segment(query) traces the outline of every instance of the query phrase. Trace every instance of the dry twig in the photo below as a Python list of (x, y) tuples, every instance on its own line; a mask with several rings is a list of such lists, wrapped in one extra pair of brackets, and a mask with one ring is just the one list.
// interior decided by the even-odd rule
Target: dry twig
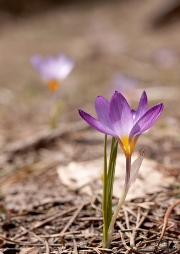
[(169, 207), (166, 212), (164, 218), (163, 226), (159, 241), (159, 244), (162, 239), (165, 233), (168, 222), (169, 217), (171, 213), (175, 206), (178, 206), (176, 205), (180, 204), (180, 200), (177, 201), (173, 204), (170, 206)]

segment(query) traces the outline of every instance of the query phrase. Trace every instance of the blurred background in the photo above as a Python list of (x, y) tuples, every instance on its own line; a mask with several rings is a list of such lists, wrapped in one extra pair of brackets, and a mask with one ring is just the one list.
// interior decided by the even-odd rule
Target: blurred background
[(146, 1), (136, 0), (101, 1), (45, 0), (34, 0), (30, 1), (22, 0), (15, 1), (7, 0), (0, 0), (0, 123), (0, 146), (3, 151), (9, 143), (21, 140), (47, 127), (49, 123), (49, 113), (54, 101), (54, 96), (40, 78), (29, 62), (32, 55), (39, 53), (45, 56), (63, 53), (76, 61), (74, 69), (62, 84), (58, 92), (61, 99), (65, 102), (59, 124), (81, 120), (76, 109), (81, 108), (90, 113), (94, 113), (94, 101), (97, 95), (102, 95), (109, 99), (115, 89), (121, 91), (130, 101), (132, 107), (136, 108), (141, 92), (146, 89), (151, 105), (157, 102), (165, 102), (165, 110), (158, 124), (162, 126), (167, 125), (173, 128), (179, 126), (179, 116), (180, 96), (179, 92), (180, 76), (180, 36), (179, 32), (180, 22), (180, 6), (179, 1), (157, 0)]
[[(179, 161), (180, 141), (180, 35), (180, 0), (113, 0), (109, 1), (103, 0), (90, 1), (76, 0), (0, 0), (0, 187), (0, 202), (3, 198), (5, 210), (12, 209), (19, 211), (31, 209), (49, 199), (53, 207), (54, 200), (67, 200), (69, 196), (72, 203), (61, 201), (64, 208), (72, 204), (82, 203), (81, 187), (84, 186), (84, 180), (89, 180), (87, 187), (93, 190), (93, 194), (102, 189), (99, 172), (96, 180), (92, 180), (89, 174), (102, 169), (103, 145), (104, 135), (89, 127), (81, 118), (78, 113), (78, 107), (95, 116), (94, 104), (96, 96), (101, 95), (109, 100), (115, 90), (120, 91), (127, 99), (133, 109), (137, 107), (142, 91), (146, 90), (149, 101), (149, 107), (163, 101), (165, 107), (163, 113), (154, 126), (140, 137), (134, 150), (135, 158), (143, 148), (147, 162), (140, 171), (144, 173), (145, 177), (140, 177), (142, 189), (137, 186), (137, 198), (141, 194), (145, 195), (144, 189), (156, 192), (158, 187), (167, 180), (174, 176), (173, 181), (180, 181), (180, 165)], [(75, 61), (75, 65), (71, 73), (61, 82), (59, 89), (55, 92), (50, 91), (45, 83), (31, 64), (30, 60), (36, 53), (45, 57), (63, 54)], [(53, 130), (49, 126), (51, 112), (58, 99), (63, 105), (61, 113), (57, 117), (57, 128)], [(73, 189), (76, 177), (82, 178), (82, 185)], [(122, 149), (118, 148), (118, 156), (124, 161)], [(175, 192), (179, 196), (179, 185), (174, 184)], [(161, 221), (165, 212), (160, 211)], [(19, 224), (16, 230), (21, 230)], [(164, 201), (160, 201), (164, 208)], [(34, 216), (32, 221), (37, 220)]]

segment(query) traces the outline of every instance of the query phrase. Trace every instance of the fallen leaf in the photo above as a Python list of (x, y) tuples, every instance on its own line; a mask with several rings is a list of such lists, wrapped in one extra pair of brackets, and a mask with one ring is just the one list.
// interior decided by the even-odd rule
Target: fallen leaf
[[(82, 162), (72, 162), (65, 166), (60, 166), (57, 168), (57, 172), (62, 183), (68, 187), (73, 190), (78, 190), (82, 193), (85, 193), (91, 196), (95, 193), (102, 194), (102, 182), (101, 178), (103, 173), (103, 158)], [(162, 172), (157, 170), (158, 165), (155, 161), (145, 158), (140, 169), (136, 182), (132, 185), (127, 196), (127, 200), (129, 200), (140, 197), (144, 197), (148, 193), (154, 193), (161, 190), (165, 186), (174, 181), (174, 177), (165, 177)], [(120, 198), (122, 190), (124, 185), (125, 169), (125, 158), (123, 154), (119, 154), (117, 158), (114, 187), (113, 194), (115, 198)], [(137, 154), (132, 157), (132, 163), (138, 156)]]
[(20, 253), (18, 254), (38, 254), (39, 252), (39, 248), (35, 247), (30, 247), (32, 248), (21, 248)]

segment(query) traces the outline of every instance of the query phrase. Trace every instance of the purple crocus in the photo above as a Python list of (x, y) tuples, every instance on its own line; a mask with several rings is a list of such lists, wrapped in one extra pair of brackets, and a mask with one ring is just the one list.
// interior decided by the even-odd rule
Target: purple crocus
[(163, 108), (163, 104), (161, 103), (154, 106), (147, 110), (147, 97), (146, 92), (143, 92), (140, 100), (138, 108), (136, 111), (131, 109), (128, 103), (122, 94), (116, 91), (109, 102), (102, 96), (97, 96), (95, 104), (96, 111), (98, 118), (98, 120), (93, 117), (85, 112), (79, 108), (79, 113), (82, 118), (90, 125), (95, 129), (105, 134), (115, 137), (123, 150), (126, 157), (126, 180), (125, 178), (126, 185), (128, 184), (130, 179), (131, 163), (131, 156), (135, 145), (140, 135), (151, 127), (156, 121), (162, 112)]
[(137, 111), (131, 109), (128, 103), (122, 94), (116, 91), (109, 102), (102, 96), (97, 96), (95, 104), (96, 111), (98, 118), (98, 120), (93, 117), (85, 112), (79, 108), (79, 113), (82, 118), (90, 125), (95, 129), (105, 134), (113, 136), (117, 139), (125, 154), (126, 155), (131, 155), (134, 147), (140, 134), (144, 132), (150, 128), (156, 121), (162, 112), (163, 108), (163, 104), (161, 103), (154, 106), (147, 110), (147, 97), (146, 92), (143, 92), (141, 97)]
[(119, 212), (124, 202), (129, 189), (136, 179), (138, 174), (138, 172), (143, 160), (144, 152), (136, 159), (131, 166), (131, 156), (135, 145), (140, 135), (151, 127), (159, 117), (163, 110), (163, 104), (161, 103), (154, 106), (147, 110), (147, 97), (146, 92), (143, 92), (137, 110), (132, 110), (123, 95), (116, 91), (109, 102), (103, 97), (99, 95), (96, 99), (95, 106), (98, 119), (96, 119), (87, 113), (80, 109), (79, 110), (80, 116), (92, 127), (100, 132), (113, 137), (117, 140), (124, 152), (126, 159), (126, 170), (124, 187), (120, 198), (112, 217), (108, 218), (112, 211), (112, 203), (108, 204), (109, 198), (112, 198), (112, 185), (114, 178), (114, 174), (116, 159), (117, 145), (112, 141), (111, 151), (111, 155), (109, 159), (109, 166), (107, 167), (106, 139), (105, 137), (104, 158), (103, 190), (103, 203), (102, 207), (104, 224), (103, 231), (103, 247), (109, 248), (111, 241), (115, 222)]
[(44, 58), (40, 55), (34, 55), (31, 59), (31, 63), (33, 66), (37, 71), (41, 77), (47, 84), (50, 90), (55, 91), (56, 91), (61, 81), (65, 79), (73, 69), (75, 63), (74, 62), (72, 59), (66, 57), (64, 54), (61, 54), (56, 57), (49, 56), (49, 57)]

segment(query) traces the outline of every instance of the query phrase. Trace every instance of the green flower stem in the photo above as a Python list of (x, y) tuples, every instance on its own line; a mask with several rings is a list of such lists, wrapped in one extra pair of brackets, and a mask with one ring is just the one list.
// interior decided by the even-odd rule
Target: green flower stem
[(131, 155), (127, 154), (129, 155), (126, 155), (126, 168), (125, 183), (125, 187), (126, 189), (129, 184), (130, 179), (131, 167)]
[(114, 225), (117, 218), (119, 212), (124, 202), (129, 189), (130, 188), (125, 188), (123, 192), (121, 198), (120, 198), (117, 206), (114, 213), (109, 227), (107, 237), (106, 246), (108, 249), (111, 243), (112, 237), (112, 236), (114, 228)]
[(118, 144), (114, 137), (113, 139), (112, 137), (111, 150), (109, 162), (107, 182), (108, 194), (108, 210), (107, 208), (108, 213), (107, 217), (108, 223), (108, 229), (112, 218), (112, 200), (113, 190), (114, 178), (116, 162), (117, 154), (117, 148)]
[(55, 129), (57, 126), (59, 116), (61, 113), (63, 106), (63, 104), (61, 100), (57, 100), (59, 101), (55, 101), (57, 102), (55, 103), (50, 115), (50, 125), (51, 129)]
[(103, 219), (104, 223), (103, 228), (103, 246), (106, 242), (107, 238), (107, 229), (108, 231), (107, 222), (107, 216), (106, 212), (107, 206), (107, 135), (105, 135), (104, 142), (104, 165), (103, 182), (103, 192), (102, 209)]
[(111, 243), (113, 231), (115, 222), (117, 218), (119, 212), (124, 202), (128, 192), (130, 186), (129, 185), (130, 178), (131, 162), (131, 155), (126, 155), (126, 168), (125, 185), (123, 191), (123, 192), (113, 215), (109, 226), (107, 236), (106, 246), (108, 249)]
[(113, 137), (112, 140), (111, 145), (111, 149), (108, 167), (107, 166), (107, 135), (105, 135), (104, 146), (104, 165), (103, 184), (103, 193), (102, 210), (104, 226), (103, 227), (103, 247), (106, 247), (107, 240), (108, 230), (112, 217), (112, 197), (113, 189), (114, 177), (116, 161), (117, 153), (118, 142)]

